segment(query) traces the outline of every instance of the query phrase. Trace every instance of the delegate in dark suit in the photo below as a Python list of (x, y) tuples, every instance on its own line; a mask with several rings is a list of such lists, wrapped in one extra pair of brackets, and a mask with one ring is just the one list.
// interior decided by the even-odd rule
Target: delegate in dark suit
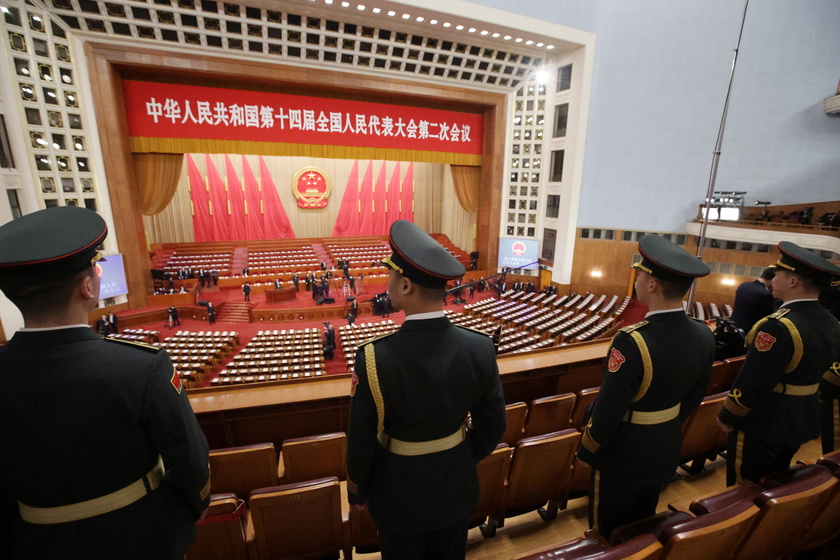
[(840, 326), (832, 315), (822, 308), (817, 300), (822, 285), (840, 273), (840, 269), (824, 259), (790, 242), (783, 242), (778, 245), (783, 257), (776, 263), (777, 270), (773, 282), (774, 294), (785, 302), (778, 311), (756, 324), (746, 338), (748, 349), (744, 363), (718, 416), (722, 429), (729, 432), (727, 456), (727, 483), (731, 485), (746, 479), (757, 482), (765, 475), (787, 468), (799, 446), (821, 434), (818, 389), (823, 376), (831, 372), (833, 367), (840, 369)]
[(26, 505), (41, 508), (77, 503), (109, 494), (141, 479), (162, 458), (167, 472), (158, 489), (122, 509), (86, 519), (58, 524), (19, 523), (15, 531), (15, 558), (130, 558), (181, 559), (194, 538), (194, 523), (209, 501), (208, 446), (166, 352), (152, 347), (102, 339), (89, 328), (79, 327), (41, 332), (18, 332), (0, 352), (4, 380), (0, 392), (0, 443), (7, 452), (0, 455), (0, 477), (3, 492)]
[(775, 311), (774, 297), (764, 282), (768, 282), (772, 279), (772, 275), (769, 279), (758, 279), (743, 283), (737, 288), (733, 308), (732, 319), (737, 327), (748, 333), (757, 322)]
[(681, 424), (701, 402), (710, 380), (716, 345), (712, 332), (704, 323), (687, 318), (682, 306), (682, 300), (695, 278), (709, 274), (709, 268), (687, 252), (661, 237), (646, 234), (638, 243), (643, 260), (633, 267), (638, 269), (635, 287), (638, 299), (651, 309), (644, 321), (620, 330), (612, 341), (601, 387), (578, 450), (578, 459), (591, 465), (593, 478), (590, 488), (590, 525), (608, 539), (615, 527), (654, 515), (660, 490), (678, 466), (681, 446)]

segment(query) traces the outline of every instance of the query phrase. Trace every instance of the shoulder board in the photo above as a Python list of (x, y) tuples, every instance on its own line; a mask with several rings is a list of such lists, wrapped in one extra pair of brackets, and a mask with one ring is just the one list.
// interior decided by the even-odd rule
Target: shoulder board
[(790, 312), (790, 308), (781, 308), (774, 312), (775, 313), (769, 315), (768, 318), (778, 319)]
[(388, 337), (394, 334), (395, 330), (394, 332), (381, 335), (368, 339), (360, 343), (356, 348), (361, 348), (366, 345), (370, 344)]
[(759, 320), (752, 328), (745, 338), (745, 345), (748, 346), (753, 342), (764, 323), (771, 319), (775, 320), (779, 320), (791, 310), (788, 308), (780, 308), (779, 310)]
[(163, 348), (156, 346), (140, 342), (121, 339), (111, 338), (111, 337), (103, 339), (108, 342), (131, 346), (132, 347), (150, 352), (157, 353)]
[(619, 329), (620, 332), (628, 333), (628, 334), (643, 327), (649, 323), (646, 319), (635, 324)]
[(486, 337), (491, 337), (492, 339), (492, 333), (487, 333), (483, 331), (473, 328), (465, 326), (457, 325), (453, 323), (453, 326), (466, 330), (479, 334)]

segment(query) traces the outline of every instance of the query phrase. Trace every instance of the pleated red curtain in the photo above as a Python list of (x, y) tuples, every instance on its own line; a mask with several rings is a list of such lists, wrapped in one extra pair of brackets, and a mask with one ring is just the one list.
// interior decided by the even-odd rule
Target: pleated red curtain
[(244, 194), (242, 190), (242, 186), (228, 154), (225, 154), (225, 180), (229, 201), (230, 223), (230, 231), (231, 239), (236, 240), (243, 240), (248, 239), (247, 232)]
[(246, 156), (242, 155), (243, 177), (242, 181), (244, 189), (244, 205), (246, 217), (246, 240), (257, 240), (265, 238), (262, 202), (262, 198), (259, 184), (247, 160)]
[(285, 211), (276, 188), (262, 156), (259, 157), (260, 167), (260, 182), (262, 189), (264, 208), (264, 226), (266, 238), (294, 238), (295, 236), (292, 226)]
[(353, 164), (345, 189), (341, 204), (336, 220), (332, 235), (334, 237), (341, 237), (355, 235), (349, 232), (355, 231), (357, 224), (357, 203), (359, 187), (359, 162), (357, 159)]
[(213, 240), (211, 220), (209, 209), (209, 197), (205, 180), (191, 156), (187, 154), (189, 186), (192, 210), (192, 217), (194, 237), (195, 241), (200, 242)]

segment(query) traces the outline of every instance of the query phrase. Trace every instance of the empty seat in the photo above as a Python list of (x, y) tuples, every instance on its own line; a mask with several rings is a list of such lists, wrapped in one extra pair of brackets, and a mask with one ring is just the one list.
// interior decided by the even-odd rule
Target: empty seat
[[(685, 421), (682, 428), (682, 444), (680, 458), (680, 466), (690, 474), (696, 474), (704, 470), (704, 464), (707, 459), (713, 459), (721, 449), (721, 431), (716, 422), (717, 416), (728, 393), (724, 392), (706, 397)], [(691, 465), (686, 464), (691, 460)]]
[(576, 398), (575, 393), (567, 393), (538, 399), (531, 402), (527, 417), (524, 437), (531, 437), (548, 433), (564, 430), (570, 427), (570, 421)]
[(729, 390), (735, 378), (739, 373), (744, 361), (745, 356), (738, 356), (713, 363), (712, 375), (706, 394), (710, 395)]
[(277, 485), (277, 459), (273, 443), (264, 443), (245, 446), (211, 450), (209, 460), (211, 473), (211, 493), (233, 493), (239, 496), (247, 496), (253, 489)]
[(515, 448), (500, 511), (488, 519), (488, 526), (503, 526), (504, 518), (513, 516), (537, 509), (544, 520), (548, 521), (555, 518), (557, 510), (565, 500), (571, 469), (571, 464), (580, 439), (580, 433), (571, 429), (520, 440)]
[(483, 524), (487, 517), (497, 513), (500, 509), (505, 486), (505, 481), (508, 475), (513, 451), (507, 444), (501, 443), (491, 454), (483, 459), (476, 467), (479, 481), (480, 493), (480, 499), (470, 515), (470, 526), (482, 524), (481, 532), (486, 539), (495, 536), (495, 525)]
[(506, 429), (501, 439), (501, 443), (504, 443), (513, 448), (519, 440), (523, 437), (526, 418), (528, 411), (527, 403), (521, 402), (517, 402), (505, 406), (506, 416)]
[(744, 539), (758, 517), (759, 509), (749, 498), (742, 498), (715, 512), (694, 516), (682, 511), (669, 511), (617, 528), (611, 536), (611, 543), (616, 544), (624, 542), (643, 534), (654, 534), (663, 546), (661, 560), (670, 559), (713, 560), (733, 558), (734, 553)]
[(571, 418), (571, 428), (582, 430), (585, 424), (584, 420), (586, 415), (586, 411), (589, 406), (593, 404), (599, 392), (600, 387), (593, 387), (580, 390), (577, 396)]
[(342, 501), (339, 482), (335, 476), (322, 479), (258, 489), (249, 496), (247, 523), (247, 541), (251, 558), (269, 559), (274, 558), (318, 559), (342, 551), (346, 560), (352, 557), (350, 541), (349, 521), (342, 516)]
[(771, 560), (783, 558), (794, 548), (811, 520), (835, 490), (838, 481), (829, 470), (819, 465), (797, 465), (781, 472), (764, 478), (761, 483), (769, 489), (750, 484), (733, 487), (719, 494), (699, 500), (691, 504), (690, 511), (700, 515), (718, 511), (746, 497), (752, 499), (760, 510), (757, 520), (751, 528), (736, 555), (737, 560)]
[(346, 480), (346, 436), (343, 432), (284, 440), (281, 448), (277, 474), (280, 481), (284, 483), (301, 482), (330, 476), (334, 476), (341, 480)]
[(186, 554), (186, 560), (248, 560), (245, 538), (244, 524), (245, 504), (244, 500), (238, 499), (235, 494), (212, 494), (209, 507), (203, 519), (196, 524), (196, 539)]

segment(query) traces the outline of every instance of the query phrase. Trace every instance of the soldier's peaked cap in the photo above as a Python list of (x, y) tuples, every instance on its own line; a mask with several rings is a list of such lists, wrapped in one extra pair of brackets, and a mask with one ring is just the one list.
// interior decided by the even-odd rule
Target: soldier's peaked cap
[(643, 259), (631, 266), (637, 269), (645, 271), (655, 277), (666, 281), (681, 282), (708, 275), (710, 271), (709, 267), (697, 258), (663, 237), (654, 235), (645, 235), (639, 242), (639, 249)]
[(392, 251), (390, 256), (382, 260), (382, 263), (422, 286), (437, 288), (444, 287), (449, 280), (453, 280), (464, 275), (466, 271), (462, 264), (455, 259), (453, 255), (422, 229), (413, 223), (405, 220), (397, 220), (390, 227), (389, 241)]
[(773, 267), (779, 270), (785, 270), (796, 273), (809, 278), (820, 284), (825, 284), (840, 279), (840, 267), (808, 250), (788, 241), (782, 241), (778, 246), (781, 253), (781, 258)]
[(107, 236), (108, 228), (101, 216), (91, 210), (74, 206), (65, 206), (45, 209), (22, 216), (0, 227), (0, 281), (34, 279), (49, 280), (57, 277), (74, 274), (81, 271), (103, 258), (97, 249)]

